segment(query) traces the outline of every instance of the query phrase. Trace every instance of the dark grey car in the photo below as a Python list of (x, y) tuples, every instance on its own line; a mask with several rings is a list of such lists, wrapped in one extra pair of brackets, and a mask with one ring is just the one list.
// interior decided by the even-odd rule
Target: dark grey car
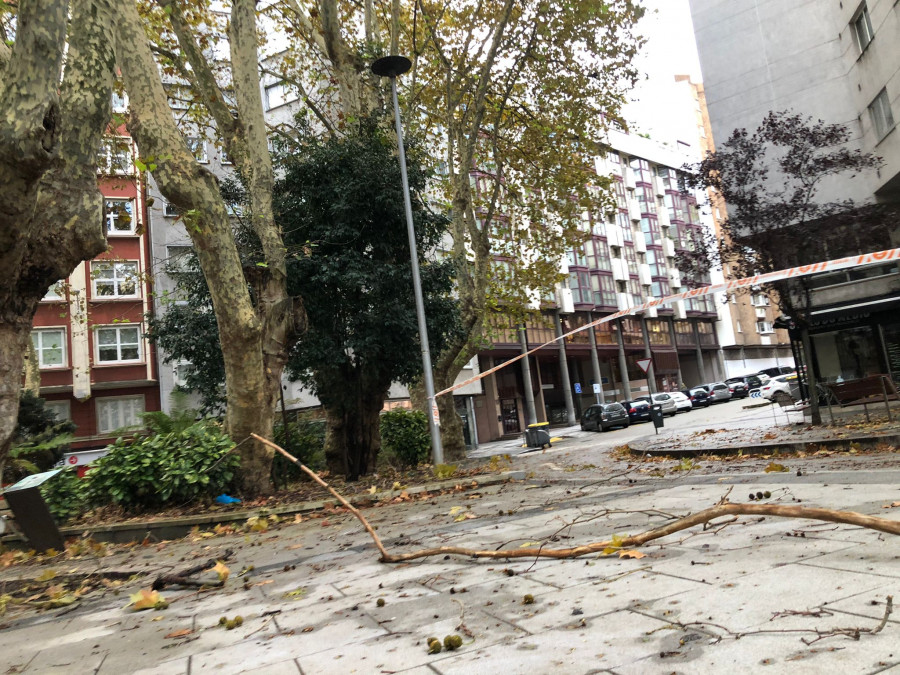
[(628, 413), (624, 407), (618, 403), (608, 403), (604, 404), (595, 404), (586, 409), (581, 419), (581, 426), (582, 430), (590, 430), (605, 431), (615, 426), (628, 427), (630, 423)]

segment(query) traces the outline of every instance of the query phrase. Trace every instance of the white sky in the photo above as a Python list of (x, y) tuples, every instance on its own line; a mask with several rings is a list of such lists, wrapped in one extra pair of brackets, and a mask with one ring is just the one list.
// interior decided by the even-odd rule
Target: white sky
[(702, 81), (688, 0), (642, 0), (642, 4), (649, 10), (638, 26), (638, 31), (648, 39), (635, 63), (644, 77), (631, 93), (632, 102), (624, 111), (633, 132), (649, 133), (654, 140), (672, 143), (676, 140), (694, 141), (697, 132), (690, 138), (684, 138), (691, 129), (692, 119), (690, 110), (685, 110), (684, 92), (673, 82), (675, 74), (689, 74), (694, 82)]

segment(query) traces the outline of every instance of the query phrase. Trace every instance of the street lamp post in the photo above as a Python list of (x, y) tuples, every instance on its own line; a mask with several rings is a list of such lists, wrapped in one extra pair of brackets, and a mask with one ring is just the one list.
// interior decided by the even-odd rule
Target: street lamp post
[(396, 77), (408, 71), (411, 67), (411, 61), (404, 56), (393, 55), (380, 58), (371, 64), (371, 71), (376, 75), (390, 78), (401, 173), (402, 186), (411, 258), (413, 283), (422, 355), (422, 361), (426, 394), (430, 408), (429, 423), (432, 445), (432, 456), (434, 464), (442, 464), (444, 460), (440, 435), (438, 411), (435, 394), (428, 338), (413, 221), (401, 120), (397, 92)]

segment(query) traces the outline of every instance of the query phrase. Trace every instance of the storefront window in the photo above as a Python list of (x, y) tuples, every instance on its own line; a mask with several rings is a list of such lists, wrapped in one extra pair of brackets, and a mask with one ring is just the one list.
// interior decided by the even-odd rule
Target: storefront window
[(880, 373), (882, 369), (881, 362), (878, 356), (878, 343), (873, 328), (869, 326), (861, 326), (812, 336), (819, 368), (819, 377), (830, 382), (853, 380)]

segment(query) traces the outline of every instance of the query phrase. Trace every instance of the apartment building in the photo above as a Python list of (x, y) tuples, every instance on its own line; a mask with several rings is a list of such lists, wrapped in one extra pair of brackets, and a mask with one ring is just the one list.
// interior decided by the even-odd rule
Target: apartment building
[[(730, 377), (753, 373), (765, 368), (793, 364), (788, 331), (774, 326), (775, 319), (781, 314), (777, 304), (777, 295), (765, 292), (762, 288), (752, 288), (745, 292), (729, 294), (722, 313), (722, 320), (717, 324), (719, 340), (721, 344), (726, 374)], [(692, 81), (689, 76), (675, 76), (676, 85), (686, 102), (685, 107), (693, 111), (693, 124), (697, 130), (698, 148), (702, 157), (715, 150), (714, 138), (703, 84)], [(723, 236), (721, 224), (727, 216), (727, 206), (722, 198), (712, 190), (707, 190), (707, 207), (718, 240)], [(723, 270), (724, 274), (729, 277), (733, 276), (731, 270)]]
[[(713, 136), (725, 140), (735, 128), (755, 129), (769, 111), (789, 110), (848, 127), (851, 137), (848, 147), (881, 156), (883, 168), (852, 177), (834, 176), (824, 183), (820, 193), (831, 201), (850, 198), (859, 203), (900, 202), (900, 137), (895, 126), (900, 114), (900, 5), (894, 0), (810, 2), (806, 0), (690, 0)], [(810, 313), (812, 352), (809, 356), (820, 378), (829, 381), (851, 379), (874, 373), (890, 373), (900, 379), (900, 322), (896, 319), (900, 301), (900, 273), (895, 262), (883, 265), (813, 277)], [(897, 230), (879, 248), (897, 246)]]
[[(483, 371), (554, 338), (616, 311), (640, 304), (649, 299), (711, 284), (711, 277), (683, 278), (675, 261), (680, 254), (693, 249), (712, 223), (697, 205), (702, 196), (686, 189), (681, 172), (686, 156), (640, 136), (611, 131), (607, 156), (595, 160), (598, 175), (611, 175), (618, 208), (614, 214), (583, 213), (582, 226), (587, 242), (569, 252), (561, 267), (569, 281), (557, 290), (555, 302), (545, 305), (541, 315), (524, 326), (495, 326), (493, 345), (478, 356)], [(725, 377), (715, 328), (718, 318), (717, 299), (709, 296), (680, 301), (581, 331), (483, 379), (484, 393), (473, 397), (479, 439), (490, 440), (519, 433), (531, 422), (572, 423), (596, 400), (623, 400), (651, 392), (674, 390)], [(647, 357), (653, 365), (646, 374), (639, 364)]]
[[(73, 450), (99, 448), (113, 441), (120, 431), (142, 427), (140, 413), (159, 409), (159, 390), (155, 350), (143, 336), (143, 318), (151, 307), (151, 286), (148, 271), (150, 256), (150, 234), (143, 179), (135, 167), (136, 148), (123, 127), (111, 128), (103, 144), (99, 159), (98, 182), (105, 199), (104, 219), (109, 249), (93, 260), (81, 263), (68, 278), (51, 288), (38, 309), (33, 324), (32, 339), (40, 369), (40, 394), (60, 419), (70, 419), (77, 425)], [(124, 100), (113, 99), (118, 112), (124, 112)]]

